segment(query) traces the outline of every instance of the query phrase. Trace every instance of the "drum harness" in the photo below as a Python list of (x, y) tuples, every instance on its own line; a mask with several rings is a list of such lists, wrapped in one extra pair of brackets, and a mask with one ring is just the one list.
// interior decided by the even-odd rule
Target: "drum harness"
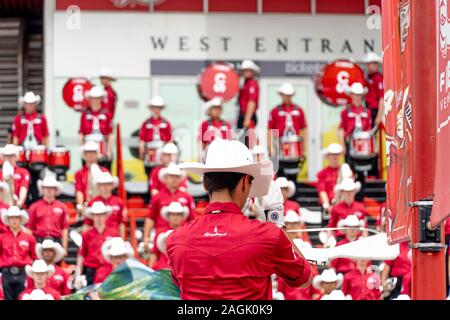
[(97, 116), (92, 115), (92, 112), (89, 108), (87, 111), (86, 119), (91, 120), (93, 121), (92, 126), (92, 130), (90, 134), (86, 136), (86, 140), (91, 141), (93, 141), (99, 143), (106, 142), (105, 137), (102, 133), (100, 129), (100, 120), (105, 119), (106, 119), (105, 111), (106, 110), (102, 109), (100, 114), (101, 115)]
[(26, 124), (27, 126), (27, 131), (25, 139), (22, 145), (26, 151), (33, 150), (39, 145), (35, 136), (34, 131), (34, 124), (38, 124), (42, 122), (42, 118), (41, 114), (38, 114), (37, 118), (32, 120), (28, 120), (26, 119), (24, 114), (22, 114), (21, 119), (21, 124)]

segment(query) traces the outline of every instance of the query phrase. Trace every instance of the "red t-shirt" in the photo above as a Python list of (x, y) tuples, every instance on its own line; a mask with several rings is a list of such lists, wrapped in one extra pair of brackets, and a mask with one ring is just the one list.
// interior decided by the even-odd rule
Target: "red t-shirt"
[[(165, 167), (161, 165), (154, 168), (153, 169), (150, 176), (149, 183), (149, 187), (150, 191), (157, 190), (159, 193), (163, 190), (168, 191), (167, 187), (166, 186), (159, 178), (159, 173), (161, 169)], [(187, 191), (187, 177), (180, 182), (179, 189), (183, 191)]]
[(211, 300), (215, 299), (250, 300), (272, 300), (272, 290), (271, 275), (275, 273), (286, 281), (289, 286), (297, 287), (307, 282), (311, 275), (311, 269), (309, 263), (304, 259), (295, 255), (291, 243), (284, 233), (272, 223), (264, 223), (246, 218), (235, 203), (210, 203), (205, 209), (204, 215), (174, 231), (167, 239), (167, 251), (174, 281), (180, 288), (181, 299), (198, 299)]
[(112, 116), (110, 112), (104, 109), (99, 109), (101, 110), (95, 112), (90, 109), (88, 109), (82, 113), (80, 123), (79, 133), (84, 135), (88, 135), (93, 134), (94, 124), (94, 120), (97, 119), (99, 124), (99, 130), (102, 135), (106, 136), (110, 135), (113, 131), (113, 127)]
[(106, 95), (102, 101), (102, 109), (106, 110), (110, 113), (112, 118), (114, 118), (116, 105), (117, 95), (112, 86), (105, 86), (104, 89), (106, 93)]
[(404, 242), (400, 243), (400, 253), (398, 257), (396, 259), (392, 260), (387, 260), (386, 259), (385, 264), (391, 267), (389, 275), (393, 277), (402, 277), (408, 273), (411, 272), (411, 263), (408, 257), (409, 247), (408, 249), (408, 244), (407, 242)]
[[(106, 222), (107, 227), (113, 228), (119, 231), (119, 227), (121, 223), (126, 223), (126, 217), (124, 211), (124, 205), (123, 201), (119, 196), (112, 195), (107, 199), (102, 198), (104, 197), (98, 196), (90, 200), (88, 204), (89, 208), (95, 201), (103, 202), (107, 206), (111, 206), (112, 210), (107, 219)], [(84, 224), (92, 226), (94, 222), (89, 218), (84, 218)]]
[[(46, 293), (44, 294), (50, 294), (52, 297), (53, 295), (54, 300), (59, 300), (61, 296), (60, 293), (53, 289), (49, 286), (48, 285), (45, 287), (41, 289)], [(31, 288), (27, 288), (19, 295), (18, 300), (23, 300), (23, 296), (26, 294), (30, 294), (31, 292), (35, 290), (35, 288), (33, 287)]]
[(216, 136), (220, 136), (223, 139), (232, 140), (233, 136), (231, 126), (229, 122), (222, 120), (215, 120), (210, 119), (203, 121), (199, 129), (199, 140), (203, 143), (207, 145), (214, 140)]
[[(330, 219), (327, 227), (333, 228), (338, 226), (338, 222), (343, 219), (345, 219), (349, 215), (355, 215), (361, 220), (366, 221), (367, 212), (364, 207), (362, 203), (355, 201), (353, 201), (351, 205), (349, 205), (343, 201), (333, 206), (331, 213)], [(345, 236), (341, 231), (336, 231), (334, 236)], [(366, 227), (368, 222), (365, 222)]]
[(246, 79), (244, 83), (244, 84), (240, 90), (238, 99), (239, 103), (240, 111), (241, 115), (246, 113), (247, 106), (250, 101), (256, 102), (256, 106), (255, 111), (256, 111), (258, 107), (259, 93), (259, 85), (255, 78), (254, 80), (253, 78), (251, 79)]
[[(23, 187), (27, 189), (28, 191), (30, 180), (30, 174), (27, 169), (17, 166), (15, 166), (14, 169), (13, 180), (14, 178), (14, 193), (18, 198), (20, 193), (20, 188)], [(3, 177), (3, 173), (1, 169), (0, 171), (0, 180), (4, 180)]]
[(339, 128), (343, 129), (345, 133), (345, 138), (349, 137), (355, 129), (356, 125), (356, 118), (358, 115), (361, 119), (362, 131), (368, 131), (372, 129), (372, 125), (371, 110), (361, 106), (357, 107), (353, 105), (350, 106), (341, 111), (341, 120)]
[(363, 274), (357, 269), (346, 273), (344, 277), (343, 288), (342, 290), (345, 295), (350, 294), (353, 300), (381, 300), (381, 292), (379, 288), (380, 282), (379, 276), (375, 273), (367, 272)]
[[(348, 272), (352, 271), (356, 268), (356, 264), (354, 260), (347, 258), (336, 258), (331, 261), (330, 266), (334, 269), (335, 269), (336, 273), (340, 273), (344, 274)], [(350, 241), (346, 238), (345, 238), (338, 242), (337, 242), (336, 246), (344, 245), (345, 244), (350, 243)]]
[(22, 114), (16, 115), (13, 121), (13, 136), (19, 139), (19, 144), (23, 143), (27, 135), (28, 127), (29, 124), (32, 124), (34, 136), (39, 144), (43, 144), (45, 138), (49, 136), (48, 126), (47, 121), (44, 115), (39, 114), (38, 112), (34, 112), (30, 114), (27, 114), (23, 112)]
[(68, 213), (67, 206), (63, 202), (56, 200), (51, 203), (46, 202), (44, 199), (41, 199), (31, 205), (28, 211), (29, 215), (29, 221), (27, 225), (30, 230), (32, 231), (34, 236), (39, 237), (50, 237), (61, 238), (63, 229), (67, 229), (69, 227), (68, 222)]
[(79, 254), (84, 257), (84, 266), (91, 268), (98, 268), (104, 264), (107, 263), (102, 254), (101, 249), (104, 242), (108, 239), (114, 237), (119, 237), (119, 233), (118, 230), (112, 228), (106, 227), (103, 233), (99, 233), (95, 227), (82, 232), (82, 244), (80, 249)]
[[(334, 198), (335, 194), (334, 193), (334, 188), (337, 182), (340, 168), (339, 167), (333, 168), (328, 166), (320, 171), (317, 175), (318, 181), (317, 185), (317, 189), (318, 193), (322, 192), (326, 192), (329, 200), (330, 201)], [(319, 198), (319, 203), (322, 204), (320, 197)]]
[(278, 130), (278, 136), (282, 138), (285, 128), (286, 130), (287, 113), (291, 114), (292, 120), (292, 124), (296, 135), (300, 134), (300, 130), (307, 128), (307, 124), (306, 119), (304, 112), (302, 108), (296, 105), (292, 104), (290, 105), (282, 104), (274, 108), (273, 108), (270, 114), (268, 124), (268, 129), (273, 129)]
[[(52, 289), (58, 292), (61, 296), (70, 294), (71, 290), (69, 287), (70, 278), (68, 273), (64, 271), (61, 267), (57, 265), (53, 265), (55, 272), (52, 276), (47, 279), (47, 286)], [(26, 289), (34, 289), (34, 279), (28, 276), (26, 278)]]
[[(85, 166), (84, 166), (76, 172), (74, 177), (75, 179), (75, 191), (78, 192), (76, 191), (82, 192), (85, 200), (88, 198), (88, 188), (89, 184), (88, 181), (89, 173), (89, 169)], [(99, 166), (100, 170), (104, 172), (108, 172), (110, 171), (106, 168), (101, 166)]]
[(172, 131), (171, 124), (164, 118), (160, 117), (156, 119), (152, 116), (146, 120), (141, 126), (139, 134), (139, 139), (145, 142), (151, 142), (155, 139), (154, 134), (155, 129), (159, 129), (160, 140), (165, 142), (172, 141)]
[(35, 252), (36, 240), (34, 236), (28, 234), (21, 231), (20, 230), (16, 237), (9, 228), (6, 232), (0, 235), (0, 268), (5, 267), (23, 267), (27, 265), (31, 265), (33, 261), (37, 258)]
[(367, 76), (366, 82), (368, 89), (366, 96), (366, 103), (367, 107), (373, 110), (373, 112), (377, 112), (379, 105), (379, 100), (384, 98), (383, 77), (382, 73), (376, 72)]

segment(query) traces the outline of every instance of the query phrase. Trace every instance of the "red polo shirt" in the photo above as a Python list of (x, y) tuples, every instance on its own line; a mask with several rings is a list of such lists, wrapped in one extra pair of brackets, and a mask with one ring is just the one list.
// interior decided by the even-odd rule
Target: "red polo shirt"
[(259, 95), (259, 85), (256, 79), (252, 78), (253, 79), (246, 79), (243, 85), (240, 90), (238, 99), (239, 103), (240, 111), (241, 115), (246, 113), (247, 106), (250, 101), (256, 102), (256, 106), (255, 113), (257, 109), (259, 104), (258, 105)]
[[(59, 300), (61, 296), (60, 293), (55, 290), (48, 285), (45, 285), (47, 286), (41, 289), (46, 293), (44, 294), (50, 294), (52, 297), (53, 295), (54, 300)], [(27, 288), (19, 295), (18, 300), (23, 300), (23, 296), (26, 294), (30, 294), (35, 289), (34, 285), (32, 288)]]
[(345, 295), (350, 294), (353, 300), (381, 300), (381, 292), (379, 288), (380, 284), (380, 280), (379, 276), (375, 273), (370, 272), (366, 272), (363, 274), (357, 269), (353, 270), (344, 275), (343, 287), (342, 291)]
[[(338, 226), (338, 222), (343, 219), (345, 219), (349, 215), (355, 215), (361, 220), (366, 221), (367, 212), (364, 207), (362, 203), (355, 201), (353, 201), (351, 205), (349, 205), (343, 201), (333, 206), (331, 213), (330, 219), (327, 227), (333, 228)], [(345, 236), (341, 231), (336, 231), (334, 236)], [(367, 222), (364, 223), (367, 225)]]
[(16, 237), (9, 228), (6, 232), (0, 235), (0, 267), (23, 267), (27, 265), (31, 265), (34, 260), (37, 259), (35, 251), (36, 240), (34, 236), (28, 234), (21, 231), (20, 230)]
[[(68, 285), (70, 281), (69, 274), (65, 271), (58, 265), (54, 264), (55, 272), (52, 276), (47, 279), (47, 287), (51, 288), (60, 294), (61, 296), (70, 294), (71, 290)], [(34, 281), (32, 277), (27, 276), (26, 280), (27, 286), (26, 284), (26, 289), (34, 290)]]
[[(335, 196), (334, 192), (334, 188), (337, 182), (340, 168), (339, 167), (333, 168), (329, 166), (320, 171), (317, 175), (318, 181), (317, 185), (317, 189), (318, 193), (322, 192), (326, 192), (330, 202), (334, 197)], [(319, 203), (322, 204), (320, 197), (319, 198)]]
[(162, 208), (166, 206), (169, 206), (171, 202), (180, 202), (184, 206), (188, 207), (190, 212), (187, 221), (193, 220), (195, 217), (194, 209), (195, 211), (195, 203), (191, 195), (185, 192), (178, 189), (175, 193), (172, 193), (166, 189), (161, 191), (156, 195), (152, 197), (149, 205), (149, 218), (155, 221), (155, 229), (158, 230), (162, 229), (167, 230), (169, 227), (169, 223), (161, 217), (160, 213)]
[(278, 130), (278, 135), (279, 137), (283, 136), (284, 130), (286, 129), (287, 113), (291, 114), (292, 120), (292, 124), (296, 135), (300, 134), (300, 130), (307, 128), (307, 124), (306, 119), (304, 112), (301, 107), (293, 104), (290, 105), (282, 104), (274, 108), (273, 108), (270, 114), (268, 124), (268, 128)]
[(155, 244), (150, 252), (154, 254), (158, 257), (157, 258), (156, 262), (152, 268), (154, 270), (166, 269), (170, 269), (170, 268), (167, 255), (163, 253), (158, 249), (156, 245), (158, 237), (160, 236), (162, 232), (165, 232), (171, 229), (162, 230), (156, 234), (154, 244), (155, 242)]
[[(87, 199), (88, 193), (87, 195), (88, 189), (88, 185), (89, 170), (91, 170), (86, 167), (88, 166), (84, 166), (76, 172), (74, 177), (75, 179), (75, 191), (79, 191), (83, 193), (85, 201)], [(110, 171), (106, 168), (101, 166), (99, 166), (100, 170), (104, 172), (108, 172)]]
[(68, 222), (68, 213), (67, 206), (63, 202), (56, 200), (50, 203), (47, 202), (43, 199), (41, 199), (31, 205), (28, 211), (29, 215), (29, 221), (27, 227), (32, 231), (34, 236), (43, 238), (48, 237), (61, 238), (63, 229), (67, 229), (69, 227)]
[(19, 144), (22, 144), (27, 136), (28, 126), (31, 123), (33, 127), (34, 136), (39, 144), (43, 144), (43, 139), (49, 136), (47, 121), (44, 115), (40, 114), (36, 112), (29, 114), (23, 112), (20, 114), (15, 116), (13, 123), (13, 136), (19, 139)]
[(112, 118), (114, 118), (116, 105), (117, 95), (112, 86), (104, 86), (104, 89), (106, 93), (106, 95), (102, 101), (102, 109), (106, 110), (110, 113)]
[[(166, 166), (160, 166), (154, 167), (151, 173), (149, 181), (149, 187), (150, 191), (157, 190), (159, 193), (163, 190), (168, 191), (167, 187), (166, 186), (159, 178), (159, 171)], [(185, 191), (187, 190), (187, 178), (186, 178), (180, 182), (179, 188), (180, 190)]]
[[(331, 261), (330, 266), (338, 273), (346, 274), (348, 272), (352, 271), (356, 268), (356, 264), (354, 260), (346, 258), (336, 258)], [(338, 246), (346, 244), (352, 242), (345, 238), (338, 242), (337, 242), (336, 246)]]
[(371, 111), (376, 113), (378, 109), (379, 105), (379, 100), (384, 98), (383, 75), (378, 72), (374, 72), (376, 73), (369, 74), (366, 80), (367, 88), (368, 86), (368, 91), (366, 95), (366, 103), (367, 107), (375, 111)]
[(113, 270), (112, 266), (113, 265), (108, 262), (107, 262), (103, 264), (98, 268), (97, 268), (94, 279), (94, 284), (101, 283), (110, 275)]
[[(103, 202), (107, 206), (111, 206), (112, 210), (107, 219), (106, 222), (107, 227), (113, 228), (119, 231), (119, 227), (121, 223), (126, 223), (126, 217), (124, 211), (124, 205), (123, 201), (119, 196), (111, 195), (108, 199), (98, 196), (90, 200), (88, 204), (89, 208), (95, 201)], [(94, 222), (89, 218), (84, 218), (84, 224), (92, 226)]]
[(199, 140), (203, 143), (207, 145), (212, 142), (215, 138), (217, 136), (221, 137), (222, 139), (233, 140), (233, 135), (230, 123), (224, 120), (217, 120), (209, 119), (204, 121), (203, 121), (199, 129)]
[(145, 142), (153, 142), (154, 138), (155, 129), (159, 129), (159, 132), (161, 141), (167, 142), (172, 140), (172, 130), (170, 122), (165, 119), (161, 117), (155, 118), (152, 116), (146, 120), (141, 126), (139, 134), (139, 139)]
[(309, 263), (304, 259), (295, 255), (291, 243), (284, 233), (272, 223), (264, 223), (246, 218), (235, 203), (210, 203), (205, 209), (205, 214), (175, 231), (167, 239), (167, 251), (174, 281), (180, 286), (181, 299), (197, 299), (268, 300), (272, 299), (272, 290), (271, 275), (275, 273), (286, 281), (288, 285), (295, 287), (302, 285), (310, 279), (311, 271)]
[(398, 257), (396, 259), (392, 260), (387, 260), (386, 259), (385, 264), (391, 267), (389, 275), (392, 277), (402, 277), (408, 273), (409, 272), (411, 272), (411, 263), (408, 257), (409, 247), (408, 249), (408, 244), (407, 242), (404, 242), (400, 243), (400, 253)]
[(357, 107), (352, 105), (342, 110), (341, 115), (341, 120), (339, 128), (343, 129), (345, 133), (345, 138), (348, 138), (352, 134), (355, 129), (356, 123), (356, 118), (357, 116), (361, 117), (362, 131), (368, 131), (372, 129), (372, 125), (371, 110), (361, 106)]
[(82, 232), (82, 244), (80, 249), (79, 254), (84, 257), (84, 266), (91, 268), (98, 268), (103, 264), (107, 263), (102, 254), (101, 249), (104, 242), (108, 239), (114, 237), (119, 237), (119, 233), (118, 230), (107, 227), (105, 229), (101, 234), (95, 227)]
[[(3, 224), (3, 223), (0, 218), (0, 234), (5, 233), (8, 228), (7, 226)], [(10, 207), (4, 203), (0, 200), (0, 214), (5, 210), (6, 210)]]
[[(20, 193), (20, 188), (23, 187), (27, 189), (28, 191), (30, 180), (30, 174), (27, 169), (17, 166), (14, 167), (14, 172), (13, 176), (14, 180), (14, 193), (18, 198)], [(4, 180), (3, 177), (3, 173), (0, 169), (0, 180)]]
[[(283, 293), (285, 300), (318, 300), (318, 298), (321, 294), (321, 291), (315, 288), (311, 285), (305, 288), (300, 288), (290, 287), (282, 278), (278, 278), (278, 291)], [(318, 274), (317, 267), (311, 265), (311, 276), (313, 277)]]
[(112, 116), (110, 112), (104, 109), (100, 109), (99, 111), (94, 111), (89, 108), (89, 109), (82, 113), (80, 122), (79, 133), (84, 135), (88, 135), (92, 134), (93, 129), (94, 119), (97, 119), (99, 122), (99, 130), (102, 135), (107, 136), (111, 134), (113, 130)]

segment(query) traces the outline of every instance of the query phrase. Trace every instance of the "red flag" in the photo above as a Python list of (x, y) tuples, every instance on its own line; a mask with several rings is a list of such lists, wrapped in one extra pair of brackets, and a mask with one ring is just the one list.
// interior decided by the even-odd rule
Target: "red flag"
[(127, 202), (127, 195), (125, 187), (125, 176), (123, 164), (122, 146), (121, 139), (121, 128), (119, 123), (117, 123), (116, 128), (116, 139), (117, 161), (117, 174), (119, 181), (118, 192), (118, 196), (123, 200), (126, 205)]

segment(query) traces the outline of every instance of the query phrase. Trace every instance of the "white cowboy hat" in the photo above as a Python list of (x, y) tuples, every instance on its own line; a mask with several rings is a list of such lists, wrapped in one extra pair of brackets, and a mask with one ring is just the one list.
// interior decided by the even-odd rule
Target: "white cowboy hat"
[(22, 104), (20, 105), (27, 103), (34, 104), (38, 104), (41, 102), (41, 98), (39, 95), (35, 95), (33, 92), (29, 91), (30, 92), (26, 92), (24, 96), (19, 98), (19, 104)]
[(284, 95), (291, 96), (295, 95), (295, 91), (294, 86), (290, 83), (284, 83), (278, 88), (277, 92)]
[(29, 219), (28, 213), (25, 211), (15, 206), (10, 206), (8, 209), (1, 212), (1, 219), (4, 225), (9, 225), (8, 218), (11, 217), (21, 217), (21, 221), (22, 225), (26, 225)]
[(61, 245), (57, 242), (56, 242), (51, 239), (46, 239), (41, 243), (37, 243), (36, 246), (35, 251), (37, 256), (39, 260), (44, 260), (42, 254), (43, 250), (54, 250), (55, 254), (54, 263), (56, 263), (62, 260), (64, 256), (64, 250)]
[(135, 253), (129, 241), (125, 241), (120, 237), (113, 237), (115, 238), (111, 238), (104, 242), (102, 246), (102, 254), (106, 261), (110, 262), (111, 264), (111, 257), (118, 256), (127, 255), (127, 259), (134, 257)]
[(107, 171), (102, 171), (97, 174), (98, 175), (95, 179), (95, 183), (98, 184), (112, 184), (114, 188), (118, 186), (118, 178), (114, 176), (114, 177)]
[(294, 182), (287, 179), (288, 178), (282, 177), (280, 177), (275, 180), (275, 184), (281, 189), (284, 188), (288, 188), (288, 198), (292, 197), (295, 193), (296, 191), (296, 187)]
[(97, 142), (93, 141), (86, 141), (81, 148), (80, 148), (82, 152), (98, 152), (99, 150), (99, 146)]
[(44, 187), (51, 188), (56, 188), (57, 190), (57, 194), (61, 193), (63, 188), (62, 184), (58, 181), (56, 179), (54, 176), (47, 176), (42, 180), (38, 180), (37, 184), (39, 192), (42, 194), (42, 190)]
[(156, 246), (161, 253), (166, 254), (166, 243), (168, 236), (175, 230), (167, 230), (167, 231), (162, 233), (157, 237), (156, 242)]
[(177, 155), (178, 153), (178, 148), (174, 143), (170, 142), (167, 142), (162, 148), (161, 153)]
[(111, 79), (113, 81), (117, 80), (117, 79), (112, 71), (112, 70), (107, 67), (102, 67), (99, 72), (98, 75), (98, 77), (103, 77)]
[(203, 107), (203, 111), (205, 115), (209, 116), (211, 108), (216, 107), (222, 107), (223, 105), (223, 99), (219, 97), (215, 97), (205, 103)]
[(247, 59), (246, 59), (244, 60), (243, 60), (239, 67), (240, 70), (248, 70), (246, 69), (252, 70), (257, 73), (260, 73), (260, 68), (256, 63), (251, 60)]
[(287, 223), (297, 223), (301, 221), (298, 213), (292, 210), (288, 210), (285, 216), (284, 217), (284, 222)]
[(382, 63), (382, 58), (377, 54), (373, 52), (368, 52), (365, 56), (363, 60), (365, 63), (369, 63), (373, 62)]
[(343, 276), (341, 273), (337, 274), (336, 273), (334, 269), (325, 269), (321, 274), (314, 277), (312, 283), (314, 288), (319, 289), (322, 282), (337, 282), (337, 288), (338, 288), (342, 285), (343, 281)]
[(183, 218), (185, 219), (188, 217), (189, 213), (189, 208), (185, 206), (184, 206), (179, 202), (172, 202), (167, 206), (165, 206), (162, 208), (160, 213), (162, 218), (167, 221), (168, 219), (168, 214), (171, 213), (178, 213), (183, 214)]
[(105, 214), (109, 214), (112, 212), (112, 208), (110, 206), (106, 206), (102, 201), (95, 201), (91, 206), (86, 208), (85, 213), (85, 215), (89, 218), (93, 217), (91, 216), (94, 215)]
[(340, 168), (340, 174), (342, 179), (353, 179), (354, 174), (351, 168), (347, 163), (343, 163)]
[(158, 96), (153, 96), (149, 102), (148, 101), (147, 106), (154, 107), (158, 107), (163, 108), (165, 107), (165, 103), (162, 97)]
[(257, 145), (253, 147), (251, 151), (253, 155), (256, 155), (265, 154), (266, 150), (265, 149), (262, 145)]
[(398, 297), (393, 299), (394, 300), (410, 300), (412, 299), (408, 296), (410, 295), (404, 294), (400, 294)]
[(27, 293), (22, 296), (22, 300), (54, 300), (54, 298), (51, 294), (47, 294), (41, 289), (35, 289), (29, 294), (27, 294)]
[(335, 192), (344, 191), (354, 191), (358, 192), (361, 188), (361, 184), (359, 181), (355, 182), (352, 178), (346, 178), (342, 180), (341, 183), (336, 185), (334, 189)]
[(1, 153), (3, 156), (7, 156), (16, 155), (17, 157), (18, 151), (17, 146), (16, 146), (13, 144), (7, 144), (2, 148)]
[(268, 192), (273, 175), (273, 163), (268, 159), (257, 162), (253, 162), (253, 157), (249, 149), (242, 143), (236, 140), (227, 140), (219, 139), (213, 141), (206, 150), (206, 156), (205, 163), (195, 163), (193, 162), (180, 164), (180, 167), (197, 174), (201, 174), (213, 172), (230, 172), (246, 174), (252, 176), (254, 180), (251, 185), (249, 197), (265, 196)]
[(9, 186), (7, 182), (0, 180), (0, 189), (4, 190), (2, 191), (5, 192), (9, 191)]
[(94, 86), (87, 92), (86, 93), (86, 97), (89, 98), (102, 98), (106, 96), (106, 92), (105, 91), (102, 87), (98, 86)]
[(25, 269), (26, 273), (29, 277), (33, 277), (34, 272), (35, 273), (48, 273), (48, 276), (54, 275), (55, 269), (53, 265), (47, 265), (47, 264), (44, 260), (38, 259), (40, 260), (35, 260), (31, 266), (26, 264)]
[(356, 215), (349, 215), (344, 219), (339, 220), (338, 224), (337, 225), (339, 228), (344, 227), (359, 227), (364, 226), (364, 221), (359, 219)]
[(352, 300), (350, 295), (344, 295), (344, 293), (340, 290), (333, 290), (329, 295), (325, 295), (320, 299), (323, 300)]
[(336, 143), (332, 143), (328, 145), (326, 149), (323, 150), (324, 155), (333, 154), (342, 154), (344, 149), (343, 148), (340, 144)]
[(187, 173), (180, 169), (180, 166), (173, 162), (170, 162), (168, 166), (163, 168), (158, 172), (158, 176), (159, 180), (163, 182), (166, 175), (173, 175), (180, 176), (183, 180)]
[(312, 247), (311, 243), (302, 239), (295, 239), (295, 245), (299, 248), (312, 248)]
[(363, 95), (367, 93), (367, 88), (364, 87), (362, 83), (358, 82), (356, 82), (352, 84), (346, 91), (347, 94)]

